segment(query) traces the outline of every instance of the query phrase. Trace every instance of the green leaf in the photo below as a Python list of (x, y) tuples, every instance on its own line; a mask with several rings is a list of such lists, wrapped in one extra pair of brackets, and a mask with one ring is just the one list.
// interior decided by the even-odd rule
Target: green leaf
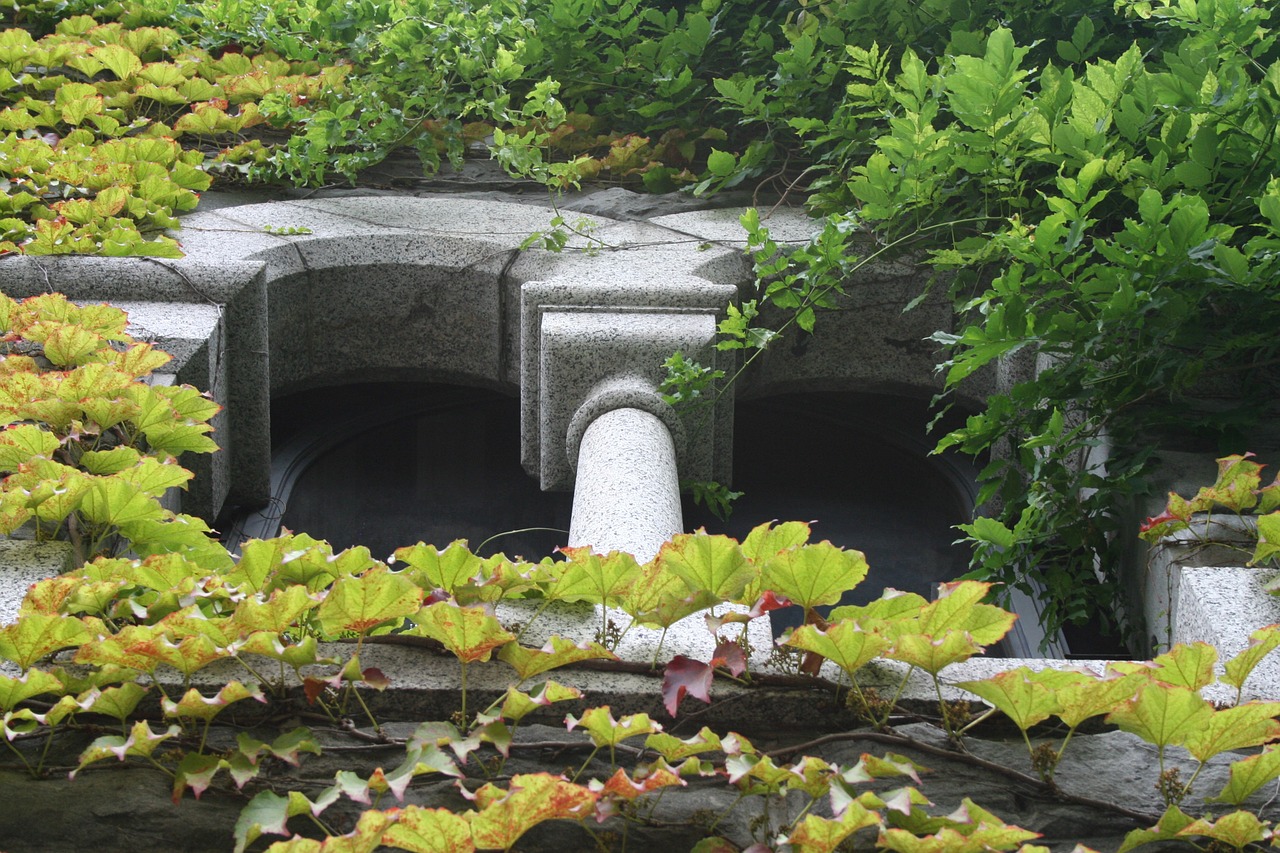
[(852, 801), (839, 818), (825, 818), (807, 814), (801, 823), (795, 827), (784, 841), (799, 853), (834, 853), (846, 838), (861, 829), (881, 825), (881, 816)]
[(447, 601), (433, 604), (418, 611), (412, 620), (417, 624), (408, 634), (430, 637), (440, 642), (464, 664), (488, 660), (494, 649), (514, 641), (515, 637), (504, 629), (496, 618), (487, 614), (483, 609), (473, 607), (463, 608)]
[(81, 620), (58, 614), (29, 613), (17, 622), (0, 629), (0, 657), (15, 663), (23, 670), (29, 669), (40, 659), (58, 650), (91, 642), (93, 638), (86, 626)]
[(521, 692), (513, 686), (508, 687), (507, 694), (501, 707), (501, 716), (512, 723), (517, 723), (530, 713), (541, 707), (546, 707), (556, 702), (575, 700), (582, 698), (583, 694), (579, 689), (559, 684), (552, 680), (539, 685), (532, 693)]
[(592, 641), (577, 643), (554, 634), (541, 649), (534, 649), (512, 642), (499, 649), (498, 658), (515, 669), (521, 683), (532, 677), (547, 671), (584, 660), (599, 659), (617, 660), (616, 655), (598, 642)]
[(968, 633), (977, 644), (984, 646), (993, 645), (1007, 634), (1016, 619), (1014, 615), (994, 606), (980, 603), (990, 593), (990, 584), (973, 581), (962, 581), (940, 585), (938, 598), (925, 607), (920, 615), (919, 630), (923, 633), (937, 635), (950, 631), (963, 631)]
[(477, 849), (492, 850), (508, 850), (532, 827), (544, 821), (558, 819), (581, 820), (592, 815), (597, 797), (587, 789), (550, 774), (513, 775), (507, 791), (488, 783), (475, 793), (476, 812), (468, 814), (473, 840)]
[(25, 700), (36, 696), (45, 695), (61, 696), (66, 692), (60, 680), (52, 674), (36, 669), (28, 669), (19, 678), (0, 674), (0, 710), (9, 711)]
[(1280, 776), (1280, 748), (1272, 744), (1259, 753), (1233, 763), (1230, 768), (1229, 781), (1218, 795), (1207, 799), (1208, 802), (1223, 802), (1232, 805), (1239, 806), (1263, 786)]
[(1161, 817), (1156, 826), (1149, 829), (1133, 830), (1127, 834), (1123, 843), (1116, 853), (1125, 853), (1141, 845), (1154, 841), (1169, 840), (1178, 838), (1181, 831), (1194, 822), (1193, 818), (1183, 812), (1176, 806), (1169, 806)]
[(160, 519), (165, 513), (156, 498), (129, 483), (117, 478), (96, 480), (84, 494), (80, 507), (86, 519), (96, 524), (120, 526), (136, 521)]
[(749, 564), (738, 544), (732, 538), (700, 532), (692, 534), (678, 534), (660, 548), (656, 561), (662, 570), (669, 571), (682, 579), (692, 593), (707, 592), (720, 601), (735, 600), (756, 575), (756, 570)]
[(733, 173), (737, 163), (737, 159), (733, 154), (713, 148), (708, 157), (707, 163), (708, 169), (711, 173), (717, 177), (726, 177)]
[(561, 573), (545, 590), (546, 597), (552, 600), (582, 601), (609, 606), (617, 606), (632, 584), (640, 576), (640, 568), (632, 555), (614, 551), (606, 555), (599, 555), (587, 547), (575, 548), (562, 548), (561, 552), (569, 558), (561, 568)]
[(1221, 681), (1242, 690), (1246, 680), (1263, 658), (1278, 647), (1280, 647), (1280, 625), (1273, 624), (1259, 629), (1250, 634), (1248, 646), (1225, 664), (1225, 674), (1221, 677)]
[(864, 630), (856, 623), (851, 621), (840, 621), (831, 624), (825, 632), (812, 625), (801, 625), (786, 640), (786, 645), (816, 653), (832, 661), (851, 676), (860, 668), (881, 654), (889, 645), (888, 641), (878, 634)]
[(15, 472), (24, 463), (35, 457), (49, 458), (53, 452), (61, 446), (59, 439), (49, 431), (36, 424), (8, 425), (0, 434), (0, 472)]
[(366, 634), (372, 629), (389, 621), (409, 616), (417, 612), (423, 601), (423, 590), (402, 574), (390, 572), (386, 567), (378, 566), (359, 576), (347, 576), (336, 581), (316, 611), (317, 621), (324, 632), (332, 636), (344, 631)]
[(1228, 751), (1259, 746), (1280, 738), (1280, 722), (1274, 719), (1280, 712), (1280, 702), (1252, 702), (1223, 710), (1214, 710), (1211, 717), (1197, 729), (1189, 733), (1183, 740), (1183, 744), (1197, 760), (1203, 762), (1215, 755)]
[(981, 652), (981, 648), (967, 633), (952, 631), (939, 637), (929, 634), (902, 634), (896, 637), (884, 656), (892, 659), (901, 661), (917, 667), (933, 675), (937, 675), (947, 665), (965, 660)]
[(216, 695), (207, 698), (194, 688), (189, 689), (177, 702), (162, 698), (161, 703), (164, 716), (195, 719), (209, 721), (230, 704), (251, 698), (261, 702), (267, 702), (258, 684), (248, 688), (239, 681), (230, 681), (221, 687)]
[(463, 817), (445, 808), (429, 808), (409, 805), (402, 808), (395, 822), (386, 827), (382, 842), (412, 853), (469, 853), (476, 849), (472, 836), (471, 824)]
[(809, 544), (777, 554), (766, 562), (763, 574), (765, 587), (787, 598), (794, 604), (807, 608), (823, 605), (835, 604), (843, 593), (853, 588), (866, 577), (868, 567), (862, 551), (843, 550), (825, 541), (817, 544)]
[(673, 763), (680, 762), (690, 757), (711, 751), (722, 751), (721, 738), (707, 726), (693, 736), (683, 740), (664, 732), (657, 732), (649, 735), (645, 742), (645, 748), (655, 750), (668, 762)]
[(602, 747), (615, 745), (633, 737), (643, 736), (662, 731), (662, 726), (651, 720), (646, 713), (626, 715), (620, 720), (615, 720), (608, 705), (587, 710), (580, 719), (570, 715), (566, 715), (566, 726), (569, 731), (581, 726), (596, 745)]
[(1191, 644), (1180, 644), (1168, 652), (1157, 657), (1151, 662), (1158, 667), (1151, 675), (1159, 681), (1197, 691), (1215, 680), (1214, 665), (1217, 660), (1217, 649), (1201, 641)]
[(146, 719), (135, 722), (127, 737), (119, 736), (100, 737), (95, 740), (80, 754), (78, 767), (68, 775), (72, 778), (85, 767), (98, 761), (113, 757), (122, 762), (129, 756), (150, 757), (160, 744), (180, 733), (179, 727), (175, 725), (160, 733), (153, 733)]
[(1159, 684), (1148, 684), (1139, 689), (1137, 696), (1111, 712), (1105, 721), (1142, 738), (1162, 749), (1169, 745), (1182, 743), (1196, 730), (1206, 725), (1213, 714), (1213, 707), (1197, 693), (1184, 687), (1176, 687)]
[(1031, 671), (1024, 666), (995, 675), (982, 681), (957, 682), (956, 686), (974, 693), (998, 709), (1024, 732), (1058, 712), (1059, 706), (1053, 690), (1045, 684), (1033, 679)]
[(442, 550), (437, 550), (435, 546), (419, 543), (413, 546), (395, 550), (394, 560), (407, 562), (413, 569), (408, 575), (425, 590), (442, 589), (451, 593), (476, 578), (480, 573), (483, 561), (467, 549), (465, 540), (456, 540)]

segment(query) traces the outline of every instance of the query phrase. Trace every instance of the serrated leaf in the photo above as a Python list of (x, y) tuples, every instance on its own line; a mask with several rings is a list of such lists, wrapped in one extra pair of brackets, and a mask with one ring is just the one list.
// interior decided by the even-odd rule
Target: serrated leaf
[(61, 682), (56, 676), (38, 669), (27, 669), (19, 678), (0, 674), (0, 710), (7, 711), (12, 710), (17, 704), (35, 696), (46, 695), (61, 696), (66, 692)]
[(738, 597), (756, 575), (756, 571), (747, 561), (739, 545), (727, 536), (715, 536), (700, 532), (692, 534), (678, 534), (662, 546), (656, 558), (657, 565), (681, 578), (687, 586), (690, 593), (706, 592), (722, 601), (732, 600)]
[(952, 631), (938, 638), (927, 634), (902, 634), (896, 637), (884, 656), (891, 659), (904, 662), (935, 675), (948, 665), (966, 660), (983, 650), (967, 633)]
[(843, 593), (853, 588), (866, 577), (868, 568), (865, 556), (859, 551), (841, 549), (826, 541), (807, 545), (776, 554), (765, 563), (763, 574), (765, 588), (785, 597), (794, 604), (807, 608), (823, 605), (835, 604)]
[(645, 794), (669, 787), (684, 787), (687, 783), (660, 760), (654, 764), (637, 768), (634, 777), (628, 775), (624, 768), (619, 768), (609, 779), (602, 783), (596, 780), (591, 781), (588, 788), (599, 797), (609, 797), (624, 801), (632, 801)]
[(627, 715), (620, 720), (614, 720), (609, 705), (587, 710), (580, 719), (570, 715), (566, 716), (566, 728), (571, 731), (575, 728), (582, 727), (598, 747), (613, 746), (629, 738), (646, 735), (662, 731), (662, 726), (651, 720), (647, 714), (642, 713)]
[(152, 731), (147, 721), (141, 719), (134, 724), (128, 736), (113, 736), (97, 738), (80, 754), (78, 767), (68, 775), (72, 778), (85, 767), (95, 762), (113, 757), (120, 761), (130, 756), (149, 757), (161, 743), (179, 734), (181, 730), (176, 726), (170, 726), (165, 732), (157, 733)]
[(704, 727), (698, 734), (683, 740), (664, 732), (650, 733), (645, 742), (645, 747), (656, 751), (669, 763), (681, 762), (688, 758), (702, 753), (721, 750), (721, 738), (708, 727)]
[(1216, 648), (1203, 642), (1198, 642), (1188, 645), (1180, 644), (1169, 651), (1156, 657), (1152, 662), (1158, 667), (1151, 675), (1159, 681), (1193, 690), (1197, 690), (1213, 682), (1214, 678), (1213, 668), (1218, 656)]
[(93, 638), (83, 621), (62, 615), (30, 613), (17, 622), (0, 629), (0, 657), (13, 662), (26, 671), (40, 659), (58, 650), (89, 643)]
[(503, 628), (497, 619), (478, 608), (463, 608), (447, 601), (433, 604), (419, 610), (413, 618), (416, 625), (409, 633), (434, 639), (440, 642), (464, 664), (488, 660), (495, 649), (514, 641), (515, 637)]
[(395, 550), (394, 560), (407, 562), (411, 568), (408, 576), (426, 590), (441, 589), (451, 592), (479, 576), (483, 561), (467, 549), (465, 540), (456, 540), (442, 550), (437, 550), (435, 546), (421, 544)]
[(661, 693), (666, 710), (670, 716), (675, 717), (681, 700), (687, 694), (709, 704), (711, 702), (710, 689), (714, 679), (714, 668), (709, 664), (689, 658), (683, 655), (677, 655), (672, 658), (664, 669)]
[(1280, 748), (1273, 745), (1267, 747), (1260, 753), (1235, 762), (1231, 765), (1229, 781), (1215, 797), (1207, 798), (1207, 802), (1221, 802), (1239, 806), (1263, 786), (1280, 776)]
[(475, 850), (470, 823), (461, 816), (443, 808), (428, 808), (410, 805), (401, 809), (397, 821), (386, 828), (383, 842), (411, 853), (470, 853)]
[(118, 527), (135, 521), (156, 520), (163, 516), (164, 510), (155, 498), (133, 485), (116, 478), (97, 480), (86, 490), (80, 503), (80, 508), (86, 519), (96, 524), (109, 525)]
[(582, 601), (609, 606), (618, 606), (633, 582), (640, 576), (640, 568), (632, 555), (614, 551), (606, 555), (595, 554), (589, 547), (576, 548), (562, 548), (560, 552), (568, 556), (568, 562), (562, 566), (560, 576), (545, 588), (545, 594), (550, 600)]
[(816, 653), (830, 660), (843, 670), (851, 675), (882, 653), (889, 645), (888, 641), (877, 633), (863, 630), (857, 623), (848, 620), (832, 623), (825, 632), (812, 625), (801, 625), (786, 640), (785, 645)]
[(248, 687), (238, 681), (232, 681), (224, 685), (213, 697), (206, 697), (194, 688), (189, 689), (177, 703), (167, 699), (161, 699), (162, 710), (166, 716), (195, 719), (209, 721), (227, 706), (236, 702), (251, 698), (261, 702), (267, 701), (258, 684)]
[(1220, 680), (1242, 691), (1245, 681), (1265, 656), (1280, 646), (1280, 625), (1273, 624), (1258, 629), (1251, 633), (1247, 647), (1225, 664), (1225, 673)]
[(1162, 749), (1169, 745), (1184, 743), (1188, 735), (1207, 724), (1213, 713), (1212, 706), (1195, 692), (1183, 687), (1175, 687), (1158, 684), (1147, 684), (1139, 689), (1137, 696), (1114, 710), (1107, 716), (1107, 722), (1116, 725), (1122, 730), (1135, 734)]
[(35, 424), (8, 425), (0, 435), (0, 472), (16, 472), (20, 466), (35, 457), (48, 457), (61, 446), (59, 439), (49, 431)]
[(1059, 706), (1053, 691), (1046, 685), (1032, 679), (1030, 671), (1025, 666), (996, 675), (981, 681), (958, 682), (956, 686), (974, 693), (991, 704), (999, 710), (1024, 732), (1058, 712)]
[(617, 660), (616, 655), (596, 641), (577, 643), (554, 634), (541, 649), (532, 649), (512, 642), (498, 652), (498, 658), (515, 669), (521, 682), (549, 670), (584, 660), (599, 659)]
[(215, 755), (196, 753), (185, 754), (174, 772), (173, 791), (173, 802), (178, 803), (186, 789), (190, 788), (197, 800), (211, 784), (218, 771), (229, 766), (227, 761)]
[(1183, 744), (1198, 761), (1204, 762), (1213, 756), (1223, 752), (1261, 745), (1280, 738), (1280, 723), (1275, 718), (1280, 712), (1280, 702), (1252, 702), (1243, 705), (1214, 711), (1207, 721), (1184, 738)]
[(478, 811), (467, 814), (471, 827), (473, 841), (478, 849), (510, 849), (522, 835), (534, 826), (547, 820), (560, 819), (583, 820), (593, 813), (597, 796), (585, 788), (548, 773), (515, 775), (506, 791), (488, 783), (475, 793), (474, 798)]
[(1149, 829), (1140, 829), (1129, 832), (1117, 853), (1124, 853), (1149, 842), (1176, 839), (1180, 831), (1193, 823), (1193, 818), (1183, 812), (1176, 806), (1169, 806), (1161, 817), (1156, 826)]
[(795, 828), (785, 840), (797, 853), (834, 853), (844, 840), (860, 829), (882, 825), (880, 816), (853, 801), (838, 818), (832, 819), (809, 815)]
[(108, 687), (95, 694), (85, 708), (87, 712), (106, 715), (123, 722), (135, 709), (140, 700), (145, 696), (147, 689), (135, 682), (127, 682), (121, 685)]
[(331, 636), (343, 631), (351, 631), (363, 634), (384, 623), (412, 615), (420, 608), (423, 598), (422, 589), (402, 574), (394, 573), (379, 565), (359, 576), (347, 576), (336, 581), (316, 610), (316, 618), (322, 630)]
[(990, 584), (973, 581), (961, 581), (956, 583), (942, 584), (939, 588), (939, 597), (924, 608), (919, 617), (919, 632), (938, 636), (948, 631), (963, 631), (968, 633), (977, 644), (984, 646), (993, 645), (1005, 636), (1012, 627), (1016, 617), (1000, 608), (981, 603), (990, 591)]
[(542, 707), (546, 707), (556, 702), (575, 700), (582, 698), (583, 694), (581, 690), (563, 685), (553, 681), (549, 681), (537, 686), (534, 691), (527, 693), (517, 690), (514, 686), (509, 687), (501, 708), (501, 714), (503, 718), (515, 724), (532, 712)]

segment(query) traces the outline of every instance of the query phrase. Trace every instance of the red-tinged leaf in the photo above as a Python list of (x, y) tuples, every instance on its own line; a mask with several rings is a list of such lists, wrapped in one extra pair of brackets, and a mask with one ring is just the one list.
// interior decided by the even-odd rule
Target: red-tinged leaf
[(851, 803), (839, 818), (831, 819), (808, 815), (790, 834), (784, 841), (797, 853), (834, 853), (844, 840), (860, 829), (881, 825), (880, 816), (856, 803)]
[(793, 778), (792, 769), (778, 766), (768, 755), (735, 755), (726, 757), (725, 766), (729, 782), (738, 786), (743, 793), (751, 795), (779, 793)]
[(118, 686), (109, 687), (93, 694), (89, 702), (84, 709), (87, 712), (106, 715), (123, 722), (134, 710), (148, 690), (135, 682), (128, 682)]
[(74, 778), (78, 771), (97, 761), (113, 757), (120, 761), (130, 756), (150, 757), (160, 743), (179, 734), (181, 730), (175, 725), (160, 733), (152, 732), (147, 721), (143, 720), (135, 723), (127, 737), (119, 736), (100, 737), (95, 740), (81, 753), (77, 768), (69, 773), (69, 777)]
[(175, 804), (180, 801), (185, 790), (189, 787), (197, 800), (211, 784), (218, 770), (228, 766), (227, 762), (215, 755), (208, 755), (197, 753), (189, 753), (184, 756), (175, 773), (174, 777), (172, 798)]
[(336, 581), (317, 610), (316, 615), (322, 630), (329, 635), (350, 631), (363, 634), (384, 623), (412, 615), (418, 611), (423, 597), (422, 590), (404, 575), (392, 573), (380, 565), (360, 575), (343, 577)]
[(765, 563), (763, 575), (764, 587), (807, 609), (817, 606), (836, 604), (843, 593), (853, 588), (865, 578), (869, 568), (862, 552), (841, 549), (825, 541), (817, 544), (809, 544), (777, 554)]
[(717, 645), (712, 655), (711, 666), (723, 668), (735, 677), (741, 675), (747, 668), (747, 659), (742, 647), (738, 642), (730, 640), (721, 640)]
[(378, 691), (382, 691), (391, 686), (391, 680), (378, 668), (369, 667), (362, 670), (360, 682)]
[(267, 848), (267, 853), (372, 853), (381, 846), (383, 836), (387, 828), (393, 824), (394, 816), (381, 811), (370, 810), (362, 813), (357, 822), (356, 828), (347, 834), (328, 837), (321, 841), (296, 837), (285, 842), (276, 842)]
[[(1093, 677), (1067, 684), (1050, 685), (1060, 706), (1057, 716), (1069, 727), (1074, 729), (1084, 721), (1100, 714), (1108, 713), (1122, 703), (1132, 698), (1140, 687), (1148, 682), (1146, 674), (1125, 674), (1112, 670), (1103, 678)], [(1036, 676), (1043, 680), (1049, 671)]]
[(714, 677), (714, 668), (708, 664), (677, 654), (665, 667), (661, 691), (665, 707), (669, 715), (675, 718), (680, 703), (684, 696), (688, 694), (707, 703), (711, 703), (710, 690)]
[(324, 696), (326, 690), (336, 690), (340, 688), (342, 683), (342, 676), (339, 674), (328, 678), (307, 677), (303, 679), (304, 694), (308, 704), (315, 704), (317, 700)]
[(935, 676), (946, 666), (965, 660), (982, 651), (981, 647), (965, 632), (952, 631), (936, 638), (926, 634), (904, 634), (896, 638), (893, 644), (883, 655), (888, 658), (901, 661), (917, 667)]
[(284, 797), (269, 791), (261, 791), (241, 811), (236, 823), (234, 833), (235, 844), (234, 849), (235, 853), (241, 853), (262, 835), (267, 834), (284, 836), (289, 834), (286, 824), (289, 818), (309, 810), (308, 805), (294, 802), (292, 797)]
[(411, 853), (472, 853), (476, 848), (472, 838), (471, 826), (464, 818), (444, 808), (426, 808), (410, 805), (400, 810), (397, 821), (386, 828), (383, 838), (383, 843)]
[(283, 589), (274, 590), (265, 602), (257, 595), (250, 595), (241, 600), (231, 618), (233, 629), (246, 636), (258, 631), (279, 633), (290, 629), (303, 614), (319, 605), (317, 598), (310, 595), (303, 586), (290, 586)]
[(658, 562), (654, 561), (643, 566), (619, 606), (640, 625), (663, 629), (692, 614), (717, 604), (717, 600), (710, 592), (691, 593), (685, 580)]
[(1241, 804), (1263, 786), (1280, 776), (1280, 749), (1273, 745), (1266, 748), (1260, 753), (1235, 762), (1231, 765), (1229, 780), (1220, 793), (1215, 797), (1207, 798), (1207, 802), (1222, 802), (1237, 806)]
[(495, 649), (514, 641), (514, 635), (504, 629), (498, 620), (480, 608), (462, 608), (450, 602), (442, 602), (422, 608), (413, 618), (416, 625), (407, 634), (430, 637), (440, 642), (464, 664), (488, 660)]
[(32, 424), (8, 425), (0, 435), (0, 472), (14, 472), (33, 457), (49, 457), (60, 445), (59, 439), (50, 432), (37, 425)]
[(633, 800), (645, 794), (668, 787), (682, 787), (687, 784), (669, 767), (660, 761), (656, 765), (637, 769), (634, 778), (629, 776), (624, 769), (620, 768), (606, 781), (602, 783), (597, 780), (592, 780), (589, 787), (598, 797), (610, 797), (628, 801)]
[(619, 720), (614, 720), (609, 705), (587, 710), (580, 719), (567, 714), (565, 722), (567, 729), (571, 731), (580, 726), (585, 729), (592, 740), (598, 746), (613, 746), (629, 738), (646, 735), (662, 731), (662, 726), (651, 720), (647, 714), (643, 713), (628, 715)]
[(585, 788), (548, 773), (518, 775), (513, 777), (506, 792), (490, 784), (483, 787), (473, 795), (478, 811), (466, 814), (471, 824), (473, 841), (478, 849), (509, 849), (527, 831), (541, 822), (554, 819), (582, 820), (593, 813), (597, 796)]
[(591, 640), (580, 644), (556, 635), (551, 637), (541, 649), (532, 649), (512, 642), (499, 650), (498, 659), (514, 668), (521, 682), (547, 671), (584, 660), (599, 659), (617, 660), (616, 655), (597, 642)]
[(1237, 850), (1243, 850), (1249, 845), (1271, 840), (1272, 834), (1267, 824), (1260, 820), (1257, 815), (1251, 812), (1240, 810), (1223, 816), (1212, 822), (1202, 818), (1195, 821), (1177, 833), (1182, 837), (1200, 836), (1209, 838), (1221, 844)]
[(984, 646), (992, 645), (1004, 637), (1012, 627), (1016, 617), (1012, 614), (993, 606), (980, 603), (990, 592), (991, 584), (972, 581), (962, 581), (940, 585), (938, 598), (920, 612), (918, 632), (938, 636), (948, 631), (963, 631), (968, 633), (977, 644)]

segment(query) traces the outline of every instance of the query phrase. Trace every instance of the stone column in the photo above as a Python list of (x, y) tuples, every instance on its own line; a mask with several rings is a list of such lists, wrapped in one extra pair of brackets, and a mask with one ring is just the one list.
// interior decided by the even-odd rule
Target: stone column
[(683, 530), (675, 444), (666, 424), (653, 413), (634, 408), (618, 408), (596, 416), (581, 435), (577, 456), (577, 474), (568, 544), (575, 546), (590, 546), (599, 553), (615, 550), (631, 553), (642, 563), (653, 558), (663, 543)]

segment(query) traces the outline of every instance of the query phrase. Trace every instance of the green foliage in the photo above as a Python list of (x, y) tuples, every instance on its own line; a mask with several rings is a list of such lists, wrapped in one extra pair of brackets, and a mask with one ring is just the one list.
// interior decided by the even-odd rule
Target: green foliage
[(145, 382), (145, 377), (169, 361), (169, 356), (126, 335), (124, 312), (106, 305), (77, 307), (57, 293), (17, 302), (0, 294), (0, 350), (5, 354), (0, 379), (0, 473), (7, 475), (0, 486), (0, 532), (10, 534), (25, 527), (38, 539), (67, 538), (75, 547), (77, 564), (101, 555), (114, 556), (128, 547), (141, 556), (183, 550), (212, 569), (230, 564), (206, 539), (208, 528), (199, 519), (165, 510), (159, 500), (170, 488), (185, 488), (191, 474), (176, 463), (183, 452), (207, 453), (216, 449), (208, 422), (220, 407), (189, 386), (166, 386)]

